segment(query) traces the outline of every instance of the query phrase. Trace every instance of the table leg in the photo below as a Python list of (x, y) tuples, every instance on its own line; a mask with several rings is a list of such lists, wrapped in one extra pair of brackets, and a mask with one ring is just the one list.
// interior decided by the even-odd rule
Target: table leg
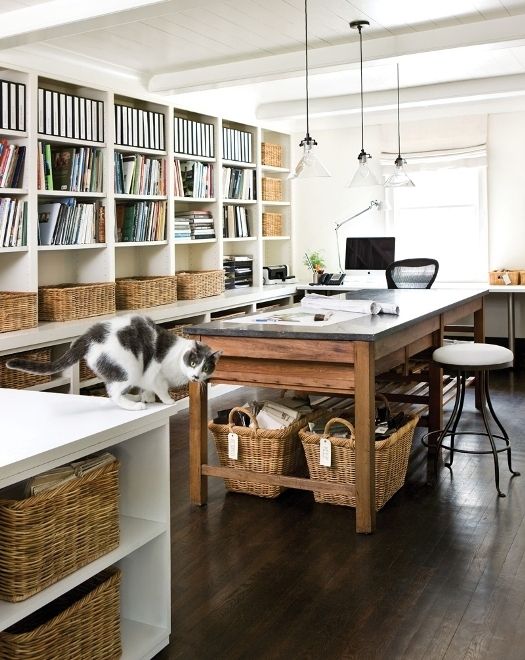
[(367, 342), (355, 342), (355, 407), (356, 451), (356, 533), (370, 533), (375, 530), (376, 522), (375, 495), (375, 422), (374, 418), (375, 404), (375, 371), (374, 344)]
[[(429, 401), (428, 424), (428, 431), (431, 432), (441, 429), (443, 425), (443, 370), (431, 361), (429, 367)], [(437, 434), (429, 437), (427, 457), (427, 483), (432, 486), (435, 481), (435, 465), (436, 461), (441, 461), (441, 457), (436, 450), (435, 442), (437, 438)], [(434, 333), (433, 342), (433, 347), (436, 348), (443, 344), (443, 335), (444, 329), (442, 323), (440, 330)]]
[[(485, 341), (484, 305), (484, 301), (483, 299), (481, 309), (480, 309), (474, 313), (474, 341), (477, 343), (484, 343)], [(477, 410), (481, 410), (482, 393), (481, 386), (482, 388), (481, 379), (476, 376), (475, 381), (475, 406)]]
[(207, 423), (207, 400), (208, 396), (207, 385), (190, 381), (189, 388), (190, 425), (189, 430), (189, 469), (190, 497), (192, 504), (203, 505), (207, 503), (207, 477), (202, 474), (201, 465), (207, 463), (208, 438)]
[(507, 292), (507, 307), (508, 329), (508, 347), (514, 354), (515, 350), (515, 300), (513, 292)]

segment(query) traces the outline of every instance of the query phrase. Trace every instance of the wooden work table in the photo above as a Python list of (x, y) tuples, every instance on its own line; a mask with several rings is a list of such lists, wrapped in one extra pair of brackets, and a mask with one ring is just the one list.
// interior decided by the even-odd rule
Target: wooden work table
[[(401, 310), (399, 316), (387, 314), (367, 315), (341, 323), (317, 327), (293, 325), (234, 323), (218, 321), (192, 326), (188, 331), (213, 348), (223, 352), (211, 382), (328, 393), (355, 396), (356, 459), (356, 532), (371, 533), (375, 528), (375, 462), (374, 417), (375, 376), (404, 362), (406, 358), (425, 349), (442, 345), (444, 327), (473, 313), (476, 341), (484, 341), (483, 299), (489, 290), (481, 288), (465, 290), (364, 290), (341, 294), (342, 298), (372, 300), (397, 304)], [(240, 478), (239, 470), (207, 465), (207, 388), (190, 383), (190, 493), (193, 504), (204, 505), (207, 499), (207, 476)], [(442, 370), (432, 366), (429, 385), (429, 430), (436, 430), (442, 426)], [(244, 471), (242, 477), (251, 480), (314, 491), (314, 482), (304, 478), (269, 475)], [(315, 490), (321, 490), (319, 482), (315, 482)], [(435, 457), (429, 448), (429, 461)], [(325, 488), (337, 489), (337, 485), (331, 484)]]

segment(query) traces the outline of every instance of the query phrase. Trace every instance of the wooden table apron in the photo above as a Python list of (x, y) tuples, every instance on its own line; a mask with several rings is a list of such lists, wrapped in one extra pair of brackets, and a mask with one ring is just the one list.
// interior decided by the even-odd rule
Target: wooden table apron
[[(442, 344), (444, 327), (469, 314), (474, 314), (475, 341), (484, 341), (483, 311), (483, 297), (456, 306), (378, 340), (373, 341), (268, 338), (207, 334), (201, 329), (196, 337), (216, 350), (223, 351), (211, 382), (337, 394), (353, 394), (355, 399), (356, 455), (356, 486), (315, 481), (305, 478), (264, 474), (207, 464), (207, 388), (190, 382), (190, 496), (193, 504), (202, 505), (207, 502), (207, 476), (226, 477), (280, 485), (312, 491), (317, 490), (356, 494), (356, 532), (361, 533), (372, 533), (376, 524), (375, 497), (375, 461), (374, 416), (375, 375), (403, 363), (406, 357), (430, 347), (437, 347)], [(432, 366), (429, 387), (429, 431), (442, 427), (442, 370)], [(435, 456), (429, 448), (429, 466)]]

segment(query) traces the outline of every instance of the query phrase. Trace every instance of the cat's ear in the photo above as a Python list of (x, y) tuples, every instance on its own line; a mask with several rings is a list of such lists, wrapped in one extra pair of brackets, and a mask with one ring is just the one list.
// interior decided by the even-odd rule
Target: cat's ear
[(223, 353), (223, 351), (222, 350), (218, 350), (211, 354), (212, 359), (214, 360), (215, 364), (217, 363), (220, 357)]

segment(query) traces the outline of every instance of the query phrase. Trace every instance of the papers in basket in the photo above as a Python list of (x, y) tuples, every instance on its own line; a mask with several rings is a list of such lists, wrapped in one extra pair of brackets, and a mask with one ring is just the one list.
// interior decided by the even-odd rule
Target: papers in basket
[(312, 293), (305, 296), (301, 301), (301, 306), (308, 308), (334, 310), (376, 315), (380, 313), (392, 314), (399, 315), (399, 306), (392, 304), (379, 302), (371, 300), (342, 300), (318, 294)]

